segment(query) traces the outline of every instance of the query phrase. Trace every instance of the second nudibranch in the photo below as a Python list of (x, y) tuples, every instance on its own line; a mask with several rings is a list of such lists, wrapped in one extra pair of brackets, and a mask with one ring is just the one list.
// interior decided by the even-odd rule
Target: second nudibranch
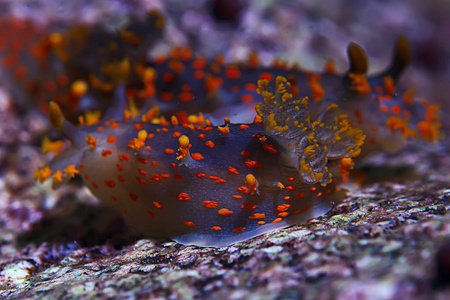
[(350, 166), (352, 158), (358, 155), (365, 137), (360, 130), (352, 127), (345, 115), (338, 114), (336, 105), (327, 106), (318, 119), (311, 119), (308, 110), (308, 99), (295, 100), (288, 90), (290, 84), (284, 77), (277, 77), (274, 92), (269, 91), (268, 81), (258, 81), (258, 91), (264, 99), (257, 107), (257, 116), (252, 124), (231, 124), (227, 118), (222, 126), (212, 126), (208, 119), (199, 125), (181, 123), (173, 116), (169, 122), (162, 118), (155, 117), (155, 109), (151, 109), (139, 119), (131, 119), (128, 110), (123, 111), (124, 101), (123, 89), (118, 89), (119, 100), (114, 110), (106, 115), (113, 117), (97, 125), (80, 129), (66, 121), (58, 105), (50, 103), (49, 115), (52, 126), (60, 130), (71, 141), (71, 145), (59, 153), (49, 164), (36, 172), (36, 178), (42, 182), (50, 178), (56, 184), (79, 174), (83, 178), (86, 185), (96, 197), (118, 209), (132, 228), (150, 237), (167, 237), (183, 244), (219, 247), (228, 245), (251, 238), (272, 230), (303, 223), (308, 219), (326, 213), (334, 202), (340, 199), (341, 195), (336, 189), (336, 180), (340, 176), (332, 174), (330, 168), (332, 160), (342, 165), (344, 170)]

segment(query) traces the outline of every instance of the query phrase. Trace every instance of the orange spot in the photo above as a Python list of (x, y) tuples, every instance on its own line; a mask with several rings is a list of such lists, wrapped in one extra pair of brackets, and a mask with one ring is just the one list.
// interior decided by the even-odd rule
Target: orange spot
[(233, 198), (238, 199), (242, 199), (243, 197), (239, 195), (233, 195)]
[(172, 167), (176, 169), (180, 168), (179, 167), (176, 163), (172, 163)]
[(276, 219), (272, 221), (272, 223), (276, 223), (282, 221), (282, 218), (276, 218)]
[(219, 226), (213, 226), (211, 229), (215, 231), (219, 231), (223, 229)]
[(200, 70), (196, 70), (194, 73), (194, 75), (193, 75), (195, 79), (199, 80), (203, 78), (204, 78), (205, 74), (204, 71)]
[(252, 102), (254, 99), (253, 95), (249, 94), (245, 94), (241, 96), (241, 102), (246, 103)]
[(240, 232), (246, 229), (246, 227), (237, 227), (239, 228), (235, 228), (231, 231), (234, 233)]
[(160, 174), (162, 178), (170, 178), (170, 174), (165, 173), (161, 173), (163, 174)]
[(193, 153), (192, 152), (191, 157), (196, 160), (201, 160), (205, 158), (199, 153)]
[(137, 158), (137, 159), (140, 163), (144, 164), (148, 163), (148, 160), (144, 158), (140, 157)]
[(155, 216), (155, 214), (149, 210), (146, 210), (146, 213), (149, 217), (154, 218)]
[(321, 77), (319, 74), (313, 74), (309, 76), (309, 86), (312, 92), (311, 98), (315, 101), (317, 102), (321, 101), (324, 95), (325, 95), (325, 91), (321, 84), (320, 85), (319, 81)]
[(195, 175), (200, 178), (205, 177), (207, 177), (207, 174), (203, 173), (196, 173)]
[(205, 134), (199, 134), (197, 137), (201, 139), (204, 139), (205, 138)]
[(162, 207), (161, 203), (154, 201), (153, 202), (153, 207), (157, 208), (158, 209), (162, 209)]
[(209, 142), (208, 140), (205, 144), (207, 147), (214, 148), (215, 145), (214, 142), (213, 142), (209, 140)]
[(316, 196), (317, 198), (318, 196), (318, 198), (322, 196), (322, 192), (319, 192)]
[(176, 131), (177, 132), (174, 132), (172, 136), (176, 138), (179, 138), (182, 134), (181, 133)]
[(193, 222), (189, 221), (185, 221), (183, 222), (185, 226), (190, 227), (195, 227), (195, 224)]
[(298, 193), (296, 197), (299, 198), (303, 198), (305, 195), (305, 193)]
[(141, 175), (145, 175), (143, 176), (147, 175), (147, 171), (146, 171), (142, 169), (138, 169), (138, 173)]
[(265, 79), (270, 81), (273, 80), (273, 75), (271, 73), (267, 72), (264, 72), (260, 74), (259, 77), (260, 80), (264, 80)]
[(371, 87), (366, 78), (365, 74), (359, 74), (351, 73), (347, 76), (352, 80), (352, 89), (362, 95), (367, 94), (371, 92)]
[(154, 161), (151, 161), (151, 165), (154, 166), (158, 165), (158, 162)]
[(391, 109), (392, 113), (396, 114), (400, 114), (401, 112), (401, 107), (398, 105), (396, 104), (392, 106)]
[(254, 92), (256, 89), (256, 84), (252, 83), (246, 83), (244, 86), (244, 88), (248, 91)]
[(117, 139), (115, 136), (110, 135), (107, 140), (107, 143), (115, 143)]
[(241, 155), (245, 157), (245, 156), (249, 156), (250, 154), (251, 153), (247, 150), (243, 150), (241, 153)]
[(119, 160), (121, 161), (125, 161), (123, 160), (128, 161), (129, 161), (129, 156), (126, 154), (121, 154), (123, 155), (119, 155)]
[(294, 186), (286, 186), (285, 189), (289, 191), (295, 191), (296, 189), (296, 187)]
[(205, 58), (199, 57), (192, 62), (191, 67), (195, 69), (203, 69), (207, 66), (207, 62)]
[(287, 204), (280, 204), (282, 205), (278, 205), (276, 208), (276, 210), (280, 212), (286, 211), (293, 205)]
[(123, 171), (123, 166), (121, 164), (117, 164), (116, 166), (119, 171)]
[(273, 145), (269, 144), (265, 144), (263, 145), (263, 149), (264, 149), (270, 153), (277, 153), (277, 151)]
[(245, 163), (247, 167), (252, 168), (258, 169), (261, 168), (261, 164), (259, 162), (250, 160), (247, 160)]
[(184, 201), (191, 200), (190, 196), (186, 193), (183, 192), (179, 194), (175, 197), (177, 198), (181, 201)]
[(169, 148), (165, 148), (163, 151), (165, 152), (163, 153), (169, 154), (173, 154), (175, 151), (173, 149)]
[(385, 113), (388, 113), (389, 112), (389, 108), (385, 105), (381, 105), (380, 108), (381, 111)]
[(156, 182), (160, 182), (162, 179), (160, 175), (156, 174), (151, 174), (153, 175), (149, 178), (152, 180)]
[(103, 157), (108, 157), (106, 156), (110, 155), (114, 153), (110, 150), (103, 150), (101, 154)]
[(234, 174), (238, 174), (240, 173), (236, 170), (238, 169), (232, 168), (234, 167), (229, 166), (227, 171), (229, 172), (227, 173)]
[(242, 124), (241, 126), (240, 124), (240, 129), (245, 129), (249, 128), (249, 126), (244, 124)]
[(396, 89), (394, 80), (393, 79), (391, 76), (387, 76), (383, 78), (384, 83), (384, 87), (387, 94), (393, 95), (394, 94)]
[(172, 175), (174, 176), (173, 177), (176, 179), (182, 179), (185, 177), (183, 175), (176, 173)]
[(202, 202), (203, 205), (208, 208), (214, 208), (218, 206), (218, 202), (214, 201), (206, 200)]
[(255, 209), (259, 206), (255, 204), (245, 203), (247, 204), (242, 204), (241, 207), (243, 209)]
[(223, 216), (227, 216), (233, 213), (233, 211), (231, 211), (225, 208), (223, 208), (219, 210), (218, 213)]
[(133, 193), (129, 193), (129, 196), (132, 201), (137, 201), (138, 200), (138, 196), (137, 195)]
[(253, 219), (261, 219), (265, 218), (265, 214), (263, 213), (257, 213), (250, 215), (250, 217), (248, 218)]
[(136, 177), (136, 178), (140, 184), (147, 184), (148, 182), (148, 181), (142, 178), (138, 177)]
[(192, 101), (194, 98), (193, 94), (189, 92), (183, 92), (181, 93), (180, 93), (178, 97), (180, 101), (187, 102)]
[(173, 99), (173, 94), (170, 92), (161, 92), (160, 98), (165, 101), (169, 101)]

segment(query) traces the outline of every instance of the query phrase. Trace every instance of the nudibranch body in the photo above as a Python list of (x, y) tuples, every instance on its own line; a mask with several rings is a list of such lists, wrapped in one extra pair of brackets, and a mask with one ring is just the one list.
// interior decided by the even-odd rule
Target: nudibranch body
[(212, 126), (207, 119), (201, 124), (180, 124), (175, 116), (168, 122), (163, 118), (156, 118), (152, 109), (137, 120), (129, 119), (128, 111), (123, 112), (124, 101), (123, 88), (119, 88), (117, 96), (121, 99), (109, 115), (114, 117), (94, 126), (78, 129), (65, 120), (57, 104), (51, 103), (49, 114), (52, 125), (63, 132), (71, 140), (71, 146), (58, 155), (45, 167), (36, 172), (36, 178), (42, 181), (51, 178), (55, 184), (78, 173), (95, 196), (117, 208), (132, 227), (150, 237), (167, 237), (184, 244), (220, 247), (257, 236), (271, 230), (301, 223), (310, 218), (324, 214), (333, 202), (340, 198), (340, 193), (336, 191), (336, 177), (329, 169), (331, 161), (348, 163), (359, 154), (364, 137), (361, 131), (351, 126), (345, 115), (336, 114), (336, 105), (325, 108), (320, 119), (312, 120), (307, 109), (308, 99), (296, 100), (286, 91), (290, 84), (280, 76), (276, 81), (276, 92), (269, 92), (267, 81), (260, 81), (258, 90), (265, 100), (258, 105), (255, 122), (247, 124), (231, 124), (227, 118), (222, 126)]

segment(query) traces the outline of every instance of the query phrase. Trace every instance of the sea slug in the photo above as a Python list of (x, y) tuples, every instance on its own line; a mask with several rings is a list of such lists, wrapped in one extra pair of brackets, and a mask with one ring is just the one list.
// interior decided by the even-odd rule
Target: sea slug
[(330, 204), (341, 196), (336, 190), (336, 176), (331, 173), (331, 161), (348, 163), (359, 154), (365, 137), (360, 129), (353, 128), (345, 116), (336, 112), (337, 106), (333, 104), (325, 108), (319, 119), (311, 119), (308, 110), (308, 99), (295, 100), (287, 90), (291, 86), (284, 77), (277, 77), (274, 92), (269, 91), (267, 80), (258, 81), (258, 89), (264, 100), (257, 105), (257, 115), (255, 122), (247, 124), (232, 124), (227, 118), (222, 126), (212, 126), (207, 118), (202, 125), (182, 124), (173, 116), (169, 123), (164, 117), (158, 118), (152, 108), (140, 117), (132, 119), (127, 110), (123, 110), (125, 99), (124, 88), (119, 86), (116, 92), (116, 102), (113, 109), (106, 114), (111, 117), (94, 126), (78, 128), (66, 121), (58, 105), (54, 102), (50, 103), (49, 116), (53, 127), (62, 131), (71, 143), (46, 166), (36, 171), (36, 179), (42, 182), (50, 178), (56, 184), (77, 174), (82, 176), (87, 186), (95, 196), (117, 208), (132, 227), (150, 237), (168, 237), (183, 244), (220, 247), (251, 238), (275, 229), (301, 223), (310, 218), (324, 214), (330, 209)]

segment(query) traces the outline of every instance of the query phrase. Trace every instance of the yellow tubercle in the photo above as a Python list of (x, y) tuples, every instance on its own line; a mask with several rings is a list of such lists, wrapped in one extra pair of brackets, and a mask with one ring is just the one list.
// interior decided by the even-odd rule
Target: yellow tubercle
[(248, 188), (247, 192), (248, 194), (252, 194), (257, 190), (258, 182), (253, 174), (247, 174), (245, 180), (246, 185)]
[(184, 159), (184, 158), (189, 156), (189, 147), (190, 143), (189, 138), (185, 135), (183, 135), (179, 137), (178, 141), (180, 146), (178, 149), (179, 153), (176, 154), (178, 154), (177, 159), (180, 160)]
[(79, 174), (79, 170), (76, 169), (74, 164), (70, 164), (72, 165), (68, 165), (64, 170), (65, 173), (67, 177), (71, 178), (75, 176), (77, 174)]
[(138, 132), (137, 138), (135, 138), (129, 142), (128, 147), (138, 151), (139, 150), (143, 147), (145, 146), (145, 142), (148, 136), (148, 135), (147, 131), (143, 129)]
[(51, 141), (49, 137), (45, 136), (42, 142), (41, 150), (44, 155), (49, 153), (53, 153), (54, 155), (58, 155), (63, 151), (61, 150), (65, 147), (65, 143), (64, 142), (60, 140), (56, 141)]
[(88, 89), (88, 87), (87, 83), (83, 80), (77, 80), (73, 82), (71, 86), (71, 90), (72, 94), (78, 97), (82, 97), (83, 96), (87, 93)]
[(44, 167), (36, 170), (35, 169), (34, 175), (34, 179), (35, 181), (39, 181), (41, 183), (45, 182), (51, 175), (52, 173), (51, 169), (47, 166)]
[(64, 122), (65, 120), (64, 115), (63, 115), (59, 106), (59, 105), (52, 101), (49, 104), (49, 119), (52, 127), (56, 129), (61, 130)]
[(62, 182), (62, 178), (63, 174), (60, 170), (57, 170), (52, 176), (52, 181), (53, 183)]
[(96, 144), (97, 140), (97, 137), (91, 136), (93, 135), (89, 133), (88, 136), (89, 137), (85, 137), (85, 141), (87, 142), (88, 147), (92, 149), (96, 149), (97, 148)]

